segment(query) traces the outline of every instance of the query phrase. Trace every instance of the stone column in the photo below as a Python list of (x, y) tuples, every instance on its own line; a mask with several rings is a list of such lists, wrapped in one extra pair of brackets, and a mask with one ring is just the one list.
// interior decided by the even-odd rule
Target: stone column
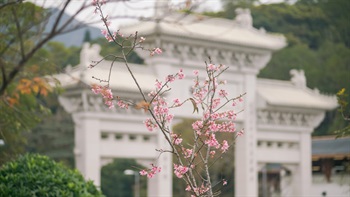
[(95, 185), (100, 186), (100, 170), (101, 166), (100, 161), (100, 124), (99, 120), (95, 117), (89, 116), (88, 112), (73, 113), (73, 118), (75, 125), (75, 148), (74, 148), (76, 167), (83, 175), (87, 180), (93, 180)]
[(255, 104), (256, 84), (256, 74), (245, 74), (244, 79), (244, 90), (248, 92), (244, 98), (244, 115), (243, 126), (245, 131), (243, 136), (237, 138), (236, 142), (235, 155), (235, 197), (254, 197), (258, 196), (257, 164), (256, 157), (256, 108)]
[[(164, 153), (158, 158), (159, 159), (154, 161), (154, 165), (155, 164), (162, 168), (161, 172), (157, 174), (152, 178), (148, 179), (148, 196), (157, 197), (171, 197), (172, 195), (172, 154), (168, 153)], [(166, 143), (164, 138), (159, 131), (158, 140), (158, 144), (163, 144), (162, 148), (168, 147)]]
[(311, 167), (312, 163), (311, 159), (312, 155), (311, 150), (311, 133), (309, 132), (305, 132), (300, 134), (300, 159), (298, 168), (296, 184), (297, 192), (297, 196), (308, 196), (310, 195), (310, 191), (312, 179), (312, 171)]
[[(162, 154), (154, 160), (154, 164), (162, 168), (161, 172), (150, 179), (148, 179), (148, 196), (161, 197), (171, 197), (172, 195), (172, 154), (166, 152)], [(158, 60), (153, 62), (154, 68), (156, 75), (159, 80), (164, 82), (164, 78), (169, 74), (173, 74), (171, 66), (163, 63), (164, 61), (161, 56)], [(157, 144), (157, 149), (170, 150), (170, 147), (163, 134), (160, 130), (157, 130)]]

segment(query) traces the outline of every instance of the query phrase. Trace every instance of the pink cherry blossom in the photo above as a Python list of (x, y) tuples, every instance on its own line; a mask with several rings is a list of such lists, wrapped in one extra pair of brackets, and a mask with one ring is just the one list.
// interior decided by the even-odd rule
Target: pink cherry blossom
[(155, 48), (154, 51), (156, 54), (161, 54), (162, 52), (163, 51), (159, 48)]
[(146, 127), (149, 131), (153, 131), (156, 127), (157, 129), (157, 125), (153, 123), (153, 121), (149, 118), (147, 118), (144, 122), (144, 123)]
[(175, 77), (172, 75), (168, 75), (166, 78), (167, 83), (168, 82), (172, 82), (175, 81)]
[(208, 70), (211, 71), (215, 70), (216, 68), (217, 67), (213, 64), (209, 64), (208, 66)]
[(183, 151), (184, 157), (187, 158), (191, 157), (193, 152), (193, 149), (185, 149), (184, 147)]
[(203, 121), (197, 120), (199, 121), (195, 121), (192, 125), (192, 127), (195, 131), (199, 132), (203, 127)]
[(216, 152), (216, 151), (213, 150), (209, 152), (210, 156), (213, 157), (214, 157), (214, 156)]
[(237, 136), (242, 136), (244, 134), (244, 130), (243, 129), (237, 133)]
[(177, 135), (178, 134), (172, 133), (171, 136), (174, 140), (174, 144), (177, 145), (178, 145), (184, 140)]
[(162, 87), (162, 82), (161, 82), (157, 80), (156, 81), (155, 85), (157, 89), (161, 89)]
[(110, 108), (108, 109), (114, 108), (113, 99), (114, 98), (113, 95), (112, 91), (108, 87), (104, 87), (99, 85), (93, 84), (91, 87), (91, 91), (92, 89), (93, 93), (97, 94), (101, 94), (104, 100), (104, 103)]
[(148, 172), (146, 170), (142, 170), (139, 172), (141, 176), (144, 176), (148, 174)]
[(218, 131), (223, 132), (235, 132), (236, 130), (235, 123), (234, 123), (231, 121), (225, 121), (227, 122), (222, 122), (221, 125), (220, 130)]
[(186, 174), (189, 169), (190, 168), (180, 165), (174, 164), (174, 173), (178, 178), (182, 178), (184, 174)]
[(233, 110), (229, 110), (231, 111), (228, 111), (226, 116), (227, 116), (228, 119), (235, 120), (237, 115), (235, 114)]
[(209, 130), (212, 132), (214, 132), (218, 130), (218, 125), (213, 121), (212, 120), (209, 126)]
[(140, 37), (139, 43), (140, 42), (141, 43), (145, 41), (147, 39), (143, 37)]
[(216, 146), (220, 145), (215, 136), (216, 135), (212, 133), (212, 135), (211, 133), (206, 141), (205, 139), (205, 144), (206, 144), (211, 147), (218, 147)]
[(173, 100), (174, 104), (172, 105), (176, 107), (181, 105), (181, 103), (179, 99), (177, 98), (176, 98)]
[(103, 97), (103, 98), (108, 99), (113, 99), (113, 95), (111, 89), (107, 88), (103, 88), (101, 92), (101, 93)]
[(167, 114), (166, 117), (166, 121), (169, 123), (173, 120), (174, 116), (173, 114)]
[(221, 103), (221, 99), (219, 98), (215, 98), (214, 100), (213, 98), (212, 105), (212, 109), (213, 109), (217, 108), (220, 104)]
[(120, 99), (117, 103), (118, 106), (123, 109), (128, 109), (129, 105), (123, 101), (121, 100)]
[(159, 48), (155, 48), (151, 51), (150, 55), (152, 56), (156, 54), (160, 55), (162, 52), (163, 51)]
[(178, 145), (184, 140), (181, 138), (176, 138), (174, 142), (174, 144)]
[(180, 80), (184, 78), (185, 76), (183, 72), (183, 69), (180, 69), (178, 73), (178, 77)]
[(106, 98), (105, 103), (109, 108), (110, 109), (114, 108), (114, 105), (112, 100), (107, 99)]
[(101, 92), (103, 88), (102, 86), (95, 84), (94, 83), (91, 87), (91, 89), (94, 94), (98, 94), (101, 93)]
[(102, 35), (106, 36), (108, 34), (107, 30), (103, 29), (101, 31)]
[(227, 141), (225, 140), (223, 140), (221, 147), (222, 152), (224, 153), (228, 150), (229, 146)]
[(219, 90), (219, 96), (224, 98), (225, 97), (229, 96), (228, 95), (227, 91), (225, 90)]
[(161, 172), (161, 167), (157, 166), (153, 164), (151, 164), (152, 168), (150, 169), (144, 169), (139, 172), (141, 176), (146, 176), (146, 174), (148, 178), (153, 178), (155, 175), (156, 174), (160, 172)]
[(161, 172), (161, 167), (153, 165), (152, 164), (151, 172), (154, 174)]

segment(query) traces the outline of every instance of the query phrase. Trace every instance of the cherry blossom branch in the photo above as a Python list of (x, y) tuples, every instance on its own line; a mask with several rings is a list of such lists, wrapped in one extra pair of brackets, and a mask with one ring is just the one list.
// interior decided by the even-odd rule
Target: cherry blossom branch
[[(123, 62), (134, 82), (143, 100), (138, 103), (126, 103), (118, 96), (114, 97), (109, 86), (112, 70), (114, 63), (117, 60), (116, 55), (110, 66), (107, 80), (99, 82), (107, 82), (107, 86), (93, 85), (91, 90), (97, 94), (101, 94), (106, 104), (110, 109), (114, 107), (113, 101), (117, 100), (118, 107), (127, 109), (130, 104), (134, 105), (136, 109), (143, 109), (150, 117), (144, 121), (146, 128), (151, 132), (156, 130), (161, 132), (165, 140), (171, 149), (156, 149), (159, 154), (158, 158), (164, 153), (170, 153), (174, 155), (176, 160), (173, 164), (174, 173), (176, 177), (183, 180), (187, 184), (186, 191), (190, 192), (191, 196), (213, 196), (217, 194), (213, 192), (213, 188), (217, 183), (213, 185), (210, 173), (210, 169), (222, 155), (228, 151), (229, 147), (233, 145), (237, 137), (243, 134), (243, 130), (234, 135), (230, 144), (227, 140), (217, 140), (216, 135), (223, 133), (236, 133), (236, 128), (233, 122), (238, 114), (232, 109), (236, 104), (236, 100), (241, 102), (245, 93), (233, 98), (228, 98), (228, 92), (220, 88), (225, 82), (219, 81), (219, 77), (229, 68), (225, 66), (213, 64), (209, 58), (209, 63), (205, 63), (205, 73), (208, 78), (201, 83), (199, 79), (199, 71), (194, 71), (195, 78), (191, 97), (182, 101), (176, 98), (173, 102), (169, 102), (164, 96), (172, 90), (170, 86), (174, 81), (183, 79), (185, 76), (181, 68), (178, 73), (168, 75), (164, 81), (156, 80), (155, 89), (146, 96), (128, 62), (127, 58), (135, 49), (148, 50), (151, 56), (162, 53), (161, 48), (145, 49), (141, 44), (146, 38), (138, 38), (138, 33), (132, 34), (124, 38), (120, 32), (112, 32), (109, 28), (110, 23), (108, 16), (104, 16), (101, 7), (105, 1), (93, 0), (96, 6), (95, 11), (99, 12), (106, 29), (101, 31), (108, 42), (114, 42), (121, 50), (121, 58)], [(170, 109), (181, 107), (190, 100), (194, 108), (193, 112), (202, 113), (201, 119), (193, 122), (192, 126), (194, 137), (188, 144), (184, 144), (181, 134), (171, 131), (170, 126), (173, 119), (174, 115), (170, 113)], [(151, 168), (141, 170), (139, 174), (152, 178), (155, 174), (160, 172), (161, 168), (155, 164), (151, 164)], [(103, 59), (90, 66), (92, 68), (96, 66), (106, 58)], [(227, 184), (227, 180), (221, 180), (223, 185)], [(232, 102), (231, 108), (226, 107)], [(222, 152), (217, 155), (216, 152)], [(118, 36), (123, 39), (119, 40)]]

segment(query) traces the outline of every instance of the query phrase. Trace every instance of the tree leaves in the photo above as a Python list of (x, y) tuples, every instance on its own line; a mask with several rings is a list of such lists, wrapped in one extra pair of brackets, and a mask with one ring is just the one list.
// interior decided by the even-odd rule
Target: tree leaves
[(135, 105), (135, 109), (142, 109), (146, 112), (147, 112), (150, 106), (150, 103), (147, 102), (143, 100), (139, 102)]

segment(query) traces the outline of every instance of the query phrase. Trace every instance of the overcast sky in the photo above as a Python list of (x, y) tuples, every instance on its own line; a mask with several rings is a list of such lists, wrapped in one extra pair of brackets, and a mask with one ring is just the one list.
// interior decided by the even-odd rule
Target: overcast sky
[[(135, 20), (126, 20), (123, 16), (127, 16), (140, 17), (140, 16), (147, 17), (151, 17), (154, 13), (154, 4), (156, 0), (130, 0), (123, 2), (117, 2), (107, 4), (104, 8), (105, 13), (112, 17), (118, 17), (118, 19), (111, 21), (114, 28), (118, 29), (119, 25), (122, 24), (135, 22)], [(221, 10), (221, 0), (194, 0), (194, 2), (200, 2), (201, 7), (200, 8), (201, 10), (212, 11), (217, 11)], [(94, 10), (92, 6), (90, 9), (86, 9), (85, 11), (77, 16), (77, 19), (81, 21), (98, 21), (99, 19), (98, 15), (93, 14)], [(38, 5), (46, 7), (62, 7), (62, 1), (58, 0), (27, 0), (37, 4)], [(80, 8), (84, 1), (85, 0), (73, 0), (66, 9), (68, 14), (74, 14)], [(170, 0), (170, 5), (175, 8), (183, 5), (184, 0)], [(282, 1), (280, 0), (261, 0), (267, 3), (272, 3)], [(101, 28), (103, 27), (102, 23), (94, 24), (94, 26)], [(87, 2), (92, 2), (92, 0), (87, 0)]]

